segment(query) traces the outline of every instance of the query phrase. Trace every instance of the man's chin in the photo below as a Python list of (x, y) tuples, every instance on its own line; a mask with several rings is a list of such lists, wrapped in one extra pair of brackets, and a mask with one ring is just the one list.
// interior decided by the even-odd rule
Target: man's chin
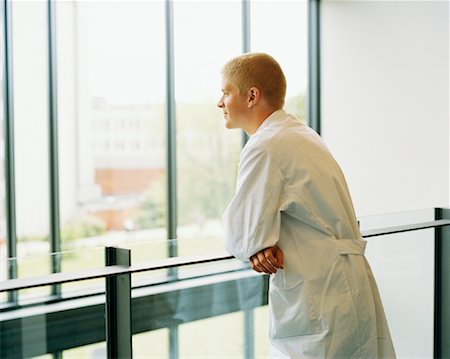
[(232, 129), (236, 128), (233, 124), (228, 121), (225, 122), (225, 127), (228, 129)]

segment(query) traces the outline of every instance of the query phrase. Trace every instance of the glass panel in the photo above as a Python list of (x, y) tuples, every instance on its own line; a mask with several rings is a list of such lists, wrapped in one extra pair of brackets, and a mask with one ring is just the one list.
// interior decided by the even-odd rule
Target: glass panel
[(264, 358), (268, 356), (269, 350), (269, 315), (268, 306), (266, 305), (254, 309), (254, 340), (255, 358)]
[[(64, 264), (62, 268), (64, 272), (77, 272), (91, 269), (100, 268), (105, 266), (105, 247), (97, 247), (95, 248), (87, 248), (52, 254), (54, 256), (58, 256), (60, 262)], [(63, 284), (64, 294), (66, 297), (76, 295), (103, 292), (105, 285), (105, 278), (100, 278), (79, 282), (75, 282)]]
[[(133, 289), (133, 328), (143, 332), (164, 328), (168, 331), (161, 335), (161, 342), (149, 345), (142, 349), (150, 357), (163, 355), (168, 350), (172, 353), (178, 353), (179, 358), (244, 358), (244, 346), (258, 336), (257, 344), (261, 346), (254, 352), (267, 354), (268, 326), (267, 310), (260, 312), (255, 316), (253, 326), (246, 327), (244, 309), (251, 311), (262, 304), (266, 284), (262, 276), (244, 271), (232, 271), (215, 275), (200, 275), (200, 269), (206, 270), (211, 274), (223, 264), (218, 262), (193, 267), (192, 275), (198, 278), (185, 276), (178, 281)], [(178, 267), (178, 273), (187, 274)], [(228, 263), (231, 269), (232, 263)], [(172, 346), (167, 349), (167, 345)]]
[[(109, 1), (105, 2), (57, 2), (58, 93), (60, 126), (59, 126), (61, 221), (62, 249), (67, 250), (165, 239), (165, 152), (164, 1), (150, 2)], [(62, 261), (63, 271), (81, 265), (86, 259), (76, 256), (84, 252), (77, 251), (69, 261)], [(103, 262), (103, 254), (91, 259), (99, 265)]]
[(395, 226), (406, 225), (417, 223), (428, 222), (434, 220), (434, 209), (424, 209), (422, 210), (418, 210), (401, 212), (366, 216), (359, 218), (360, 225), (360, 229), (364, 232), (364, 230), (376, 229)]
[[(21, 324), (20, 329), (22, 337), (28, 338), (27, 340), (22, 342), (21, 349), (23, 358), (27, 358), (36, 356), (36, 354), (41, 355), (47, 352), (46, 328), (46, 321), (45, 314), (39, 314), (41, 315), (25, 316), (21, 317)], [(14, 356), (5, 356), (8, 357), (16, 357)]]
[[(46, 315), (38, 310), (33, 313), (28, 309), (18, 309), (18, 310), (2, 313), (1, 319), (2, 329), (0, 333), (1, 338), (0, 345), (1, 358), (29, 358), (47, 354), (47, 328)], [(26, 341), (21, 339), (26, 337)]]
[(259, 51), (266, 52), (273, 56), (280, 64), (285, 74), (287, 81), (287, 89), (285, 109), (289, 112), (297, 116), (300, 120), (305, 120), (305, 99), (307, 83), (307, 1), (251, 1), (251, 47), (252, 51)]
[[(18, 256), (22, 257), (32, 253), (47, 259), (29, 266), (18, 265), (18, 277), (49, 274), (50, 270), (50, 262), (48, 258), (49, 248), (49, 182), (48, 173), (49, 169), (48, 158), (48, 103), (47, 6), (47, 2), (28, 2), (13, 2), (12, 7), (12, 28), (14, 97), (15, 131), (15, 167), (16, 209), (18, 245), (17, 250)], [(39, 288), (31, 291), (41, 293), (48, 293), (48, 288)], [(29, 40), (32, 33), (32, 41)]]
[[(181, 266), (176, 268), (177, 276), (168, 278), (167, 274), (167, 270), (162, 269), (143, 272), (133, 274), (132, 279), (132, 287), (134, 288), (152, 284), (170, 281), (182, 280), (210, 275), (224, 272), (228, 272), (248, 268), (248, 263), (244, 263), (235, 259), (193, 265)], [(144, 243), (125, 245), (121, 245), (121, 248), (131, 249), (131, 262), (133, 265), (156, 264), (166, 264), (160, 259), (165, 259), (167, 255), (167, 240)], [(198, 240), (188, 240), (187, 242), (199, 246), (198, 252), (201, 252), (201, 247), (203, 239)], [(211, 255), (221, 254), (224, 256), (229, 256), (225, 251), (217, 252), (207, 251), (202, 254)], [(200, 255), (200, 253), (195, 253), (197, 255), (186, 258), (186, 263)], [(182, 241), (172, 240), (177, 246)]]
[[(14, 266), (14, 262), (18, 266), (20, 275), (18, 276), (21, 278), (33, 277), (38, 276), (42, 276), (46, 275), (50, 273), (50, 255), (47, 253), (41, 253), (43, 254), (30, 255), (32, 254), (25, 255), (21, 255), (15, 258), (8, 259), (9, 264)], [(25, 289), (19, 291), (19, 303), (25, 302), (29, 300), (49, 294), (49, 287), (39, 287), (35, 288)]]
[[(51, 262), (55, 257), (58, 262), (64, 261), (66, 264), (63, 272), (79, 272), (104, 267), (105, 248), (102, 247), (88, 249), (47, 254), (33, 254), (21, 255), (15, 258), (8, 259), (7, 263), (16, 262), (23, 273), (20, 278), (26, 278), (44, 276), (49, 273), (40, 269), (40, 268)], [(105, 280), (101, 278), (64, 284), (66, 289), (71, 289), (65, 292), (65, 297), (76, 295), (80, 295), (80, 289), (82, 289), (82, 294), (96, 293), (104, 291)], [(19, 302), (21, 305), (38, 302), (37, 299), (48, 293), (48, 287), (39, 287), (35, 288), (20, 290), (20, 295)]]
[[(178, 341), (180, 357), (213, 357), (218, 354), (230, 357), (243, 357), (245, 334), (243, 308), (251, 308), (254, 317), (253, 330), (255, 357), (265, 357), (268, 349), (268, 306), (259, 307), (265, 286), (260, 275), (252, 276), (250, 272), (237, 271), (241, 262), (234, 260), (189, 267), (189, 270), (180, 271), (180, 281), (147, 286), (133, 290), (133, 327), (142, 333), (134, 336), (135, 355), (168, 357), (168, 327), (178, 325)], [(413, 232), (369, 238), (366, 255), (371, 265), (380, 291), (396, 349), (399, 357), (432, 357), (433, 329), (433, 278), (434, 232), (432, 228)], [(102, 338), (104, 331), (101, 321), (104, 317), (104, 296), (100, 295), (60, 302), (31, 306), (1, 312), (0, 321), (2, 328), (0, 335), (1, 352), (7, 357), (32, 357), (46, 353), (55, 342), (70, 346), (76, 343), (82, 347), (65, 351), (63, 356), (76, 357), (105, 357), (105, 343), (86, 345)], [(427, 221), (433, 210), (410, 212), (410, 219), (403, 213), (403, 219), (393, 222), (392, 217), (401, 218), (402, 214), (385, 215), (390, 226), (402, 221), (409, 223)], [(26, 260), (33, 260), (34, 266), (38, 259), (29, 257), (19, 259), (20, 266), (27, 266)], [(142, 250), (139, 246), (130, 246), (135, 250), (136, 260)], [(21, 337), (30, 338), (22, 344)], [(153, 251), (149, 246), (148, 252), (152, 255)], [(86, 262), (91, 263), (90, 259), (86, 256)], [(401, 296), (398, 290), (401, 282)], [(382, 223), (382, 215), (377, 218)], [(27, 303), (22, 300), (20, 304), (33, 304)], [(210, 274), (226, 272), (218, 275)], [(84, 286), (87, 282), (79, 282)]]
[[(221, 82), (220, 69), (227, 60), (241, 51), (241, 2), (229, 2), (181, 1), (174, 4), (175, 82), (177, 133), (177, 158), (178, 216), (179, 255), (190, 255), (214, 250), (223, 249), (222, 239), (221, 216), (234, 192), (238, 157), (242, 142), (241, 130), (229, 131), (225, 129), (222, 113), (216, 106), (221, 94)], [(195, 243), (190, 240), (195, 238)]]
[(65, 350), (63, 353), (63, 359), (78, 359), (82, 358), (97, 359), (102, 359), (107, 357), (106, 341), (101, 343), (99, 343), (78, 347), (73, 349)]
[[(70, 358), (106, 358), (106, 347), (104, 342), (105, 332), (105, 295), (80, 297), (60, 302), (42, 302), (42, 296), (37, 300), (23, 300), (28, 294), (25, 289), (25, 294), (20, 293), (21, 300), (17, 309), (10, 308), (0, 313), (0, 353), (2, 358), (32, 358), (65, 350), (64, 355)], [(88, 282), (82, 280), (79, 284), (83, 285)]]
[[(366, 256), (371, 266), (379, 288), (394, 344), (398, 357), (412, 357), (431, 358), (433, 354), (433, 319), (434, 297), (434, 229), (423, 230), (370, 238), (367, 245)], [(406, 223), (415, 223), (412, 218)]]
[(169, 358), (169, 352), (168, 329), (162, 329), (133, 335), (133, 356), (136, 358), (149, 358), (160, 359)]
[[(127, 244), (121, 245), (121, 248), (126, 248), (131, 250), (131, 263), (136, 264), (149, 263), (153, 261), (157, 261), (167, 257), (167, 251), (168, 241), (164, 239), (165, 240), (156, 240), (151, 242)], [(132, 286), (135, 287), (157, 282), (163, 282), (167, 281), (167, 270), (156, 270), (133, 274), (132, 279)], [(176, 240), (172, 240), (173, 242), (177, 242)]]
[(234, 358), (239, 357), (243, 357), (244, 339), (244, 334), (243, 325), (244, 321), (242, 312), (237, 312), (184, 324), (179, 327), (179, 351), (181, 357), (202, 358), (211, 358), (218, 357), (225, 358), (230, 357)]

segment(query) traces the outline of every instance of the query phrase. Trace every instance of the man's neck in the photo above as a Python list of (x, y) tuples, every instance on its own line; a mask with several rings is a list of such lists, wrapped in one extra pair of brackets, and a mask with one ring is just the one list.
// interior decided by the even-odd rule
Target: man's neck
[(243, 130), (247, 133), (248, 136), (252, 136), (258, 129), (261, 125), (272, 113), (276, 111), (275, 109), (263, 108), (265, 109), (260, 109), (256, 112), (255, 113), (251, 120), (247, 122), (248, 126)]

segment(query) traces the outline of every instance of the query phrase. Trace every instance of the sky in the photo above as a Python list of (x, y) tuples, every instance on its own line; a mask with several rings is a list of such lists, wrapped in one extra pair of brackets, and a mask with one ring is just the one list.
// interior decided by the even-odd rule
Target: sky
[[(99, 1), (78, 4), (87, 18), (87, 30), (84, 35), (87, 46), (90, 91), (92, 96), (105, 97), (114, 102), (124, 103), (135, 102), (163, 102), (165, 98), (165, 69), (166, 65), (165, 34), (165, 3), (161, 1)], [(220, 68), (229, 58), (239, 54), (242, 49), (241, 1), (174, 1), (175, 91), (177, 101), (186, 102), (199, 102), (216, 100), (220, 95)], [(279, 61), (286, 74), (288, 82), (288, 95), (293, 94), (304, 93), (306, 88), (306, 1), (252, 1), (251, 6), (251, 51), (267, 51)]]

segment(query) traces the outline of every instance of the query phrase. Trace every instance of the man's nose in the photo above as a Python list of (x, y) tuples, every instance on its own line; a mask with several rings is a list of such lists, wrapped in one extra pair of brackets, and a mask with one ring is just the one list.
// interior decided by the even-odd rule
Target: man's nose
[(221, 98), (217, 104), (218, 107), (221, 108), (225, 105), (223, 105), (223, 101)]

